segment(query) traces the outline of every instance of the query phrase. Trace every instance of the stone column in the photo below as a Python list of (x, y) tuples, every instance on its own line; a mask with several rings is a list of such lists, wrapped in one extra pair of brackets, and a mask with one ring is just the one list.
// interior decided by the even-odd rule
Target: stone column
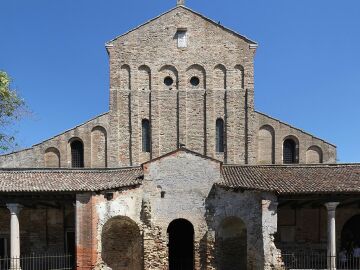
[(14, 269), (19, 270), (20, 268), (20, 235), (19, 218), (19, 214), (22, 209), (22, 205), (21, 205), (17, 203), (11, 203), (7, 204), (7, 206), (11, 214), (10, 231), (10, 254), (11, 260), (10, 269)]
[(328, 266), (327, 269), (331, 270), (335, 270), (336, 268), (336, 216), (336, 208), (339, 204), (339, 202), (329, 202), (324, 204), (327, 209), (327, 215), (328, 219), (327, 226), (327, 235), (328, 233), (327, 242), (327, 258), (328, 256), (327, 262)]

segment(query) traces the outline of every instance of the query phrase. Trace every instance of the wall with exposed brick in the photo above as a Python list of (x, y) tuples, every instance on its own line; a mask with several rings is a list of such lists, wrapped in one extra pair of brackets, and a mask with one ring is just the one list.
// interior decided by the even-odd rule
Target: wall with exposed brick
[(261, 113), (256, 112), (257, 124), (257, 163), (262, 164), (283, 164), (283, 143), (285, 139), (290, 138), (296, 142), (297, 146), (297, 160), (299, 164), (310, 163), (336, 163), (336, 146), (333, 145), (325, 141), (290, 125), (273, 118)]
[[(151, 218), (150, 229), (155, 228), (159, 228), (161, 234), (160, 238), (165, 246), (167, 237), (167, 228), (172, 221), (178, 219), (186, 219), (193, 225), (195, 234), (194, 238), (195, 264), (195, 269), (208, 269), (207, 260), (203, 257), (208, 255), (206, 242), (207, 234), (209, 230), (206, 217), (207, 210), (206, 201), (212, 189), (214, 183), (220, 181), (220, 163), (185, 151), (179, 151), (144, 165), (144, 179), (143, 188), (145, 192), (147, 204), (151, 206)], [(167, 260), (157, 261), (157, 265), (162, 265), (161, 269), (167, 269), (168, 264)]]
[[(230, 218), (236, 218), (242, 221), (247, 231), (246, 254), (247, 252), (247, 269), (271, 269), (277, 265), (276, 259), (278, 251), (273, 242), (273, 237), (277, 229), (276, 224), (277, 220), (276, 209), (276, 197), (272, 195), (264, 193), (251, 192), (247, 191), (241, 192), (225, 191), (218, 188), (213, 196), (209, 201), (211, 215), (209, 218), (212, 222), (212, 228), (215, 232), (215, 239), (221, 238), (221, 235), (216, 235), (220, 232), (224, 222)], [(216, 266), (222, 263), (223, 258), (215, 258)], [(215, 256), (220, 254), (217, 251)]]
[[(284, 138), (291, 137), (298, 143), (297, 157), (298, 163), (336, 163), (336, 150), (335, 146), (302, 131), (260, 113), (254, 111), (254, 58), (257, 44), (182, 6), (179, 6), (107, 43), (106, 48), (109, 55), (110, 77), (110, 112), (51, 139), (25, 150), (0, 157), (0, 167), (71, 167), (71, 153), (68, 141), (77, 137), (84, 143), (84, 167), (113, 167), (137, 165), (172, 151), (183, 145), (192, 150), (227, 163), (238, 164), (272, 163), (277, 164), (282, 163), (282, 145)], [(142, 123), (144, 119), (149, 120), (151, 128), (151, 147), (149, 151), (142, 149)], [(220, 117), (224, 122), (224, 151), (216, 152), (216, 121)], [(178, 31), (186, 32), (186, 46), (178, 46)], [(174, 81), (171, 85), (166, 85), (163, 80), (168, 77)], [(196, 86), (191, 83), (192, 77), (197, 77), (200, 82)]]
[[(229, 246), (224, 244), (232, 241), (235, 254), (242, 254), (243, 261), (232, 260), (234, 269), (240, 265), (247, 265), (248, 269), (263, 269), (263, 264), (267, 270), (275, 264), (273, 260), (276, 256), (277, 250), (273, 243), (273, 235), (276, 230), (276, 198), (270, 194), (246, 191), (241, 193), (214, 187), (214, 183), (220, 180), (220, 162), (186, 151), (181, 150), (144, 164), (144, 181), (140, 187), (114, 191), (113, 198), (107, 198), (106, 193), (94, 194), (89, 194), (87, 198), (78, 197), (77, 207), (78, 219), (77, 227), (78, 237), (78, 263), (79, 269), (105, 269), (111, 265), (115, 265), (115, 269), (123, 269), (125, 265), (116, 265), (116, 261), (109, 259), (106, 241), (112, 242), (132, 235), (132, 239), (126, 242), (131, 246), (135, 246), (136, 256), (130, 258), (126, 247), (120, 246), (115, 250), (117, 257), (126, 258), (120, 264), (125, 261), (130, 269), (138, 269), (139, 265), (135, 259), (141, 257), (145, 269), (158, 270), (168, 269), (168, 234), (167, 230), (171, 222), (178, 219), (185, 219), (191, 223), (194, 229), (194, 269), (210, 270), (219, 269), (221, 263), (229, 256)], [(226, 220), (235, 218), (244, 226), (240, 228), (230, 229), (226, 225)], [(123, 228), (123, 224), (130, 224), (129, 229), (121, 229), (109, 234), (109, 228)], [(138, 252), (141, 245), (143, 254)], [(241, 243), (233, 243), (238, 239)]]
[(91, 193), (87, 193), (83, 194), (78, 194), (76, 197), (76, 258), (76, 270), (91, 270), (95, 264), (96, 253), (96, 249), (94, 246), (94, 241), (93, 234), (95, 225), (97, 220), (96, 215), (94, 217), (93, 210), (93, 199)]
[(71, 167), (71, 151), (70, 142), (74, 140), (79, 139), (84, 144), (84, 163), (85, 167), (105, 167), (107, 164), (107, 154), (108, 150), (107, 143), (107, 130), (109, 129), (108, 120), (108, 114), (106, 113), (86, 122), (85, 123), (52, 138), (31, 147), (31, 148), (10, 154), (0, 156), (0, 167), (21, 168), (39, 168), (43, 167), (56, 168), (60, 167), (65, 168)]
[[(112, 166), (123, 166), (140, 163), (159, 156), (176, 149), (180, 143), (192, 150), (233, 163), (245, 163), (246, 159), (254, 159), (254, 153), (246, 154), (247, 149), (253, 151), (250, 147), (246, 148), (247, 141), (252, 142), (252, 132), (248, 132), (248, 139), (245, 131), (246, 125), (252, 126), (253, 110), (253, 60), (255, 49), (246, 38), (241, 37), (183, 7), (179, 7), (110, 42), (107, 46), (110, 59), (110, 122), (112, 127), (111, 152), (109, 162)], [(215, 150), (215, 125), (217, 117), (226, 120), (226, 140), (227, 146), (224, 153), (217, 154)], [(141, 122), (143, 118), (151, 120), (152, 132), (152, 152), (145, 156), (141, 148)], [(186, 29), (188, 44), (186, 48), (177, 48), (177, 29)], [(166, 76), (171, 76), (174, 82), (172, 86), (166, 86), (163, 81)], [(191, 85), (190, 80), (193, 76), (199, 77), (199, 86)], [(251, 120), (246, 123), (246, 116)]]
[(143, 263), (143, 254), (142, 235), (137, 224), (129, 218), (125, 217), (113, 217), (103, 226), (101, 238), (102, 248), (101, 253), (103, 262), (113, 270), (141, 270)]

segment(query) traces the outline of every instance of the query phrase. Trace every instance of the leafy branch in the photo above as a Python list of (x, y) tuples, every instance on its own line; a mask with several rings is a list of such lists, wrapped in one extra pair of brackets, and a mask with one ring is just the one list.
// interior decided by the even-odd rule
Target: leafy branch
[(19, 95), (15, 89), (11, 89), (11, 79), (7, 73), (3, 71), (0, 71), (0, 153), (8, 150), (14, 145), (15, 141), (15, 137), (9, 134), (8, 127), (15, 122), (20, 120), (24, 116), (25, 103), (23, 99)]

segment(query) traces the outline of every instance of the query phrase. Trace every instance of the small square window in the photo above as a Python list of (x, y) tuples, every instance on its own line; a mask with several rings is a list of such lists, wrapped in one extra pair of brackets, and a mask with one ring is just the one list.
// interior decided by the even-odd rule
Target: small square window
[(187, 46), (187, 31), (185, 30), (178, 30), (177, 32), (177, 36), (178, 48), (186, 48)]

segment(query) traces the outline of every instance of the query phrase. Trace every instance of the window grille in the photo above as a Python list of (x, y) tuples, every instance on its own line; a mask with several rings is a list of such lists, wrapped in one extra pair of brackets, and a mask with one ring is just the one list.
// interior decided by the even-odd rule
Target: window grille
[(293, 139), (288, 139), (284, 141), (283, 148), (283, 163), (286, 164), (292, 164), (297, 163), (296, 158), (296, 144)]
[(84, 153), (83, 144), (81, 141), (77, 140), (71, 143), (71, 149), (72, 167), (75, 168), (83, 168), (84, 166)]

